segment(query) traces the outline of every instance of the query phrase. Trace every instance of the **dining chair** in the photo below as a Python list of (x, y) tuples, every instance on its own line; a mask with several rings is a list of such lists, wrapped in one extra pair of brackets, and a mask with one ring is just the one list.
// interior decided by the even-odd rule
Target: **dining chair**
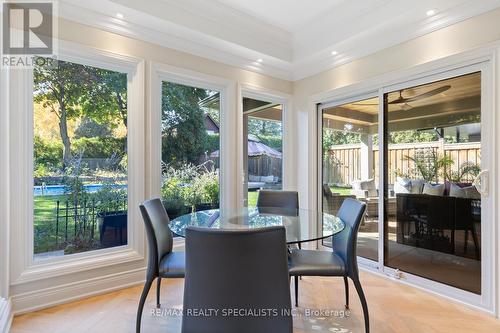
[(332, 251), (306, 250), (294, 250), (289, 255), (289, 270), (290, 276), (294, 276), (295, 288), (295, 305), (298, 306), (298, 285), (299, 281), (298, 276), (334, 276), (343, 277), (345, 289), (345, 298), (346, 302), (345, 307), (349, 309), (349, 290), (348, 277), (352, 280), (360, 299), (363, 310), (365, 325), (365, 332), (369, 333), (369, 317), (366, 299), (360, 282), (357, 261), (356, 249), (359, 226), (361, 222), (366, 209), (366, 203), (350, 198), (346, 198), (338, 212), (337, 216), (344, 222), (345, 228), (340, 232), (332, 236)]
[(183, 278), (185, 274), (185, 256), (184, 252), (176, 252), (172, 251), (173, 243), (173, 238), (172, 233), (169, 227), (169, 217), (160, 199), (151, 199), (140, 205), (140, 210), (143, 217), (148, 243), (148, 262), (146, 280), (141, 296), (137, 313), (136, 326), (136, 333), (140, 332), (142, 314), (144, 306), (148, 293), (155, 278), (157, 279), (157, 294), (156, 292), (157, 307), (160, 308), (160, 290), (162, 278)]
[(264, 213), (288, 215), (297, 216), (299, 207), (298, 192), (294, 191), (268, 190), (260, 190), (259, 193), (256, 205), (260, 212)]
[[(186, 228), (186, 273), (184, 289), (182, 328), (183, 333), (202, 333), (292, 332), (291, 300), (287, 262), (286, 233), (283, 226), (248, 230), (227, 230), (190, 227)], [(201, 312), (205, 315), (195, 315)]]
[[(299, 206), (298, 191), (266, 190), (260, 190), (259, 193), (256, 205), (260, 213), (275, 214), (290, 216), (297, 216), (298, 214)], [(288, 245), (288, 250), (290, 251), (295, 248), (302, 249), (302, 243), (300, 242), (294, 245)]]

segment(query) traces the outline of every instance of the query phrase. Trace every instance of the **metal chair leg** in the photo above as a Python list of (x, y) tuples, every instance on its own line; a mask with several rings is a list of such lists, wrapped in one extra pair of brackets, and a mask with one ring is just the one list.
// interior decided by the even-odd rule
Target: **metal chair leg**
[(137, 312), (136, 325), (136, 333), (140, 333), (142, 314), (143, 310), (146, 299), (154, 279), (152, 278), (148, 278), (145, 284), (141, 295), (139, 304)]
[(345, 275), (343, 278), (344, 279), (345, 293), (345, 308), (348, 309), (349, 309), (349, 286), (348, 279)]
[(369, 333), (369, 317), (368, 308), (365, 296), (361, 285), (359, 280), (354, 280), (353, 278), (353, 282), (355, 286), (362, 305), (364, 317), (365, 327), (365, 333)]
[(157, 304), (157, 308), (160, 308), (161, 306), (160, 301), (160, 297), (161, 281), (161, 277), (158, 277), (157, 280), (157, 288), (156, 292)]
[(298, 307), (298, 288), (299, 278), (298, 276), (294, 276), (295, 288), (295, 306)]

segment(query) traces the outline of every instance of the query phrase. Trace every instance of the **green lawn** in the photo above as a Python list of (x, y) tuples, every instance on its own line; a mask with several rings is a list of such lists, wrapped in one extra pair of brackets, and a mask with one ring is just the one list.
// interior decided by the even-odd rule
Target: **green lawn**
[[(34, 196), (34, 232), (35, 240), (34, 244), (35, 248), (35, 253), (39, 253), (56, 250), (56, 223), (57, 201), (61, 201), (61, 210), (63, 203), (66, 199), (66, 195), (59, 195), (55, 196)], [(59, 227), (59, 235), (62, 235), (63, 221)]]
[(257, 203), (258, 192), (256, 191), (250, 191), (252, 192), (248, 192), (248, 207), (255, 207)]
[(336, 187), (330, 186), (332, 193), (338, 193), (342, 195), (350, 195), (352, 190), (351, 188), (340, 187)]

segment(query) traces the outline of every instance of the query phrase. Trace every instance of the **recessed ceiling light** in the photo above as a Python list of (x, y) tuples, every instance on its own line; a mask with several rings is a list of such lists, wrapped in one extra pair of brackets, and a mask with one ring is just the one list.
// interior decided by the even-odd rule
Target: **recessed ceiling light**
[(260, 58), (256, 60), (258, 61), (257, 62), (261, 63), (264, 61), (262, 60), (264, 59)]
[(430, 17), (431, 16), (435, 15), (437, 12), (435, 9), (431, 9), (427, 11), (426, 14), (426, 15)]
[(331, 54), (332, 55), (334, 56), (338, 54), (338, 52), (336, 51), (332, 51)]
[(121, 13), (116, 13), (116, 17), (119, 19), (123, 19), (124, 17), (125, 16)]

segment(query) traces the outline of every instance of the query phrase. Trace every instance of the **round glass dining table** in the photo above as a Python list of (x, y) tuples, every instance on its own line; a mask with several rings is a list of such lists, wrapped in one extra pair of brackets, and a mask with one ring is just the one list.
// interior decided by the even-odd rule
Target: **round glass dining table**
[(261, 207), (259, 208), (247, 208), (237, 211), (213, 209), (211, 210), (205, 210), (183, 215), (171, 220), (170, 227), (173, 233), (181, 237), (185, 237), (186, 230), (189, 226), (215, 229), (236, 230), (262, 228), (273, 226), (284, 226), (286, 230), (287, 243), (291, 244), (319, 240), (327, 238), (343, 230), (345, 226), (344, 222), (339, 218), (333, 215), (317, 211), (298, 209), (289, 209), (269, 207)]

